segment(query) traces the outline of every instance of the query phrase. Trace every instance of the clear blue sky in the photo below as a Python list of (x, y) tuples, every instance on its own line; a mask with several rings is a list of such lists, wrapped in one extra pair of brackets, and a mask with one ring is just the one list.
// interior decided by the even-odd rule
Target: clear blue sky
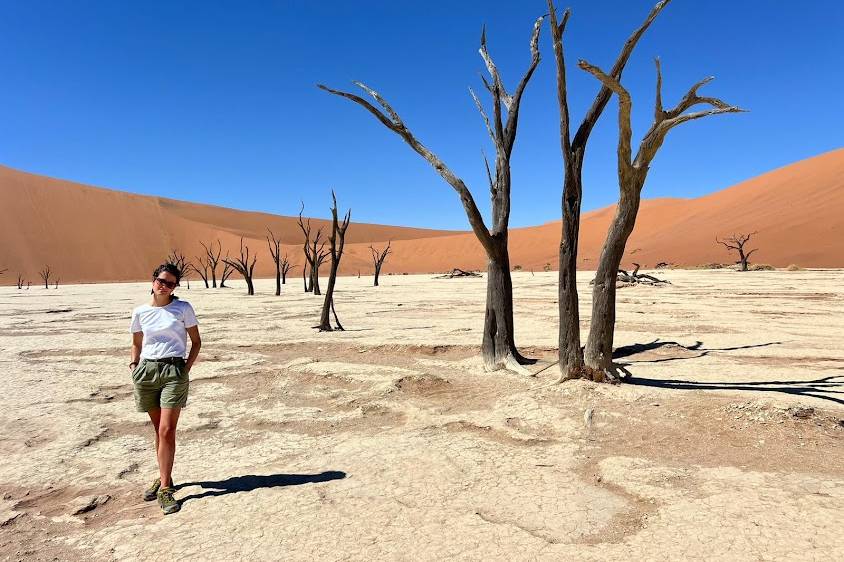
[[(308, 215), (328, 216), (329, 189), (336, 188), (341, 207), (352, 206), (355, 221), (460, 229), (469, 227), (456, 195), (420, 157), (361, 108), (316, 89), (317, 82), (348, 89), (355, 78), (385, 94), (416, 134), (467, 182), (485, 211), (489, 197), (479, 150), (492, 150), (466, 87), (483, 91), (478, 74), (484, 67), (477, 51), (481, 26), (486, 23), (490, 50), (511, 89), (529, 62), (528, 40), (534, 18), (546, 12), (545, 1), (359, 1), (197, 2), (31, 1), (4, 0), (0, 5), (0, 162), (14, 168), (134, 192), (288, 215), (297, 213), (302, 198)], [(834, 0), (792, 3), (770, 0), (702, 1), (674, 0), (640, 43), (623, 77), (634, 98), (635, 134), (642, 134), (652, 119), (655, 55), (663, 59), (665, 105), (674, 104), (691, 84), (710, 73), (718, 78), (703, 91), (752, 110), (749, 114), (720, 116), (687, 124), (671, 133), (652, 167), (644, 196), (696, 197), (797, 160), (843, 146), (844, 3)], [(541, 41), (543, 59), (525, 95), (513, 162), (513, 227), (560, 219), (561, 168), (553, 55), (546, 26)], [(598, 88), (595, 79), (576, 68), (577, 57), (609, 69), (623, 41), (651, 9), (654, 0), (569, 0), (573, 13), (566, 35), (572, 116), (577, 124)], [(616, 105), (606, 111), (589, 145), (585, 174), (584, 210), (601, 207), (616, 201)]]

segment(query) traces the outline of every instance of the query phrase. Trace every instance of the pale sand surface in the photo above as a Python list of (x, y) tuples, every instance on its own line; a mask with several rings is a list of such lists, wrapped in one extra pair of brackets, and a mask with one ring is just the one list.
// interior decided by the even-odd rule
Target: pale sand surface
[[(190, 403), (180, 421), (175, 475), (183, 511), (165, 518), (155, 504), (141, 502), (140, 493), (156, 473), (150, 427), (133, 406), (128, 369), (129, 311), (147, 298), (147, 284), (82, 285), (24, 291), (0, 287), (0, 491), (0, 559), (51, 559), (522, 560), (844, 559), (844, 289), (844, 271), (754, 272), (660, 271), (674, 285), (620, 289), (617, 343), (635, 384), (608, 386), (576, 381), (556, 386), (556, 273), (515, 274), (517, 341), (527, 354), (539, 358), (533, 379), (508, 373), (484, 373), (477, 352), (483, 315), (485, 279), (434, 280), (429, 276), (384, 276), (382, 288), (371, 288), (371, 278), (340, 278), (336, 305), (347, 332), (315, 333), (321, 298), (303, 294), (297, 279), (275, 298), (271, 279), (257, 282), (258, 296), (246, 297), (239, 279), (228, 290), (180, 289), (199, 314), (204, 345), (192, 377)], [(588, 317), (590, 272), (580, 272), (583, 314)], [(78, 516), (72, 513), (96, 496), (110, 495), (108, 502)], [(798, 406), (815, 408), (805, 419), (795, 416)]]

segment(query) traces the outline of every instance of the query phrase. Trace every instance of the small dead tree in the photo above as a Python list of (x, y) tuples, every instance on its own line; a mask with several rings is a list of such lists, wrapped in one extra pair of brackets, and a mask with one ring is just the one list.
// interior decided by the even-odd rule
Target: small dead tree
[[(576, 284), (577, 262), (582, 196), (582, 171), (587, 143), (593, 129), (611, 98), (613, 90), (605, 85), (601, 87), (573, 137), (571, 137), (571, 121), (569, 111), (566, 71), (563, 44), (563, 34), (570, 15), (569, 9), (563, 13), (562, 21), (558, 23), (556, 11), (552, 0), (548, 0), (551, 36), (555, 55), (557, 75), (557, 91), (560, 119), (561, 148), (564, 165), (564, 178), (561, 204), (562, 210), (561, 241), (559, 251), (558, 294), (559, 326), (558, 336), (560, 380), (572, 379), (586, 375), (580, 337), (579, 299)], [(627, 39), (611, 70), (611, 76), (617, 80), (621, 79), (622, 73), (638, 41), (670, 0), (661, 0), (651, 11), (643, 24)]]
[(226, 256), (223, 261), (223, 269), (221, 274), (219, 288), (228, 288), (225, 284), (226, 280), (234, 273), (235, 269), (228, 263), (226, 261), (229, 257), (228, 252)]
[(281, 242), (268, 227), (267, 229), (269, 236), (266, 237), (271, 256), (276, 268), (276, 288), (275, 295), (279, 297), (281, 293), (282, 277), (282, 266), (281, 261), (282, 261), (280, 249)]
[[(311, 232), (310, 217), (305, 222), (302, 215), (305, 206), (302, 202), (299, 215), (298, 223), (305, 237), (304, 246), (303, 246), (306, 263), (306, 267), (309, 272), (308, 278), (305, 284), (305, 292), (313, 292), (314, 295), (321, 295), (319, 283), (319, 269), (322, 264), (329, 254), (329, 250), (325, 249), (326, 241), (322, 240), (322, 228), (318, 229), (311, 240)], [(303, 268), (303, 277), (305, 271)]]
[(240, 257), (232, 259), (227, 257), (222, 261), (241, 274), (246, 282), (248, 295), (254, 295), (253, 275), (254, 269), (257, 259), (257, 255), (253, 255), (250, 263), (250, 251), (248, 247), (244, 245), (242, 236), (240, 242)]
[[(632, 131), (631, 118), (632, 100), (629, 93), (616, 78), (583, 60), (578, 63), (580, 67), (594, 76), (603, 84), (615, 93), (619, 101), (619, 138), (617, 151), (620, 198), (602, 250), (593, 288), (593, 303), (590, 330), (584, 356), (586, 365), (595, 381), (616, 380), (612, 371), (612, 354), (616, 308), (616, 278), (627, 241), (634, 228), (642, 191), (653, 159), (662, 145), (668, 132), (678, 125), (707, 116), (744, 111), (717, 98), (698, 96), (698, 89), (713, 79), (709, 77), (693, 85), (674, 108), (664, 109), (662, 103), (662, 78), (660, 61), (656, 58), (656, 97), (653, 124), (643, 138), (634, 157), (631, 143)], [(710, 109), (686, 113), (692, 108), (699, 105), (709, 105)]]
[(19, 273), (17, 276), (17, 289), (21, 289), (23, 288), (24, 280), (23, 276)]
[(758, 230), (749, 234), (734, 234), (721, 240), (716, 237), (716, 242), (725, 246), (729, 250), (737, 251), (739, 255), (739, 261), (735, 262), (740, 265), (740, 271), (748, 271), (749, 259), (752, 254), (757, 251), (757, 247), (749, 251), (746, 251), (745, 246), (752, 236), (758, 233)]
[(49, 289), (49, 280), (51, 277), (52, 273), (51, 269), (49, 265), (45, 265), (43, 269), (39, 271), (39, 275), (42, 279), (44, 283), (45, 289)]
[(183, 253), (176, 249), (174, 249), (166, 256), (166, 262), (175, 265), (178, 269), (180, 274), (179, 277), (187, 279), (187, 277), (190, 273), (193, 267), (191, 263)]
[(525, 89), (540, 61), (539, 36), (544, 16), (535, 21), (529, 43), (531, 59), (527, 69), (512, 94), (507, 92), (498, 69), (488, 51), (485, 30), (481, 34), (479, 51), (491, 79), (483, 78), (484, 86), (492, 97), (492, 120), (488, 115), (479, 99), (470, 88), (470, 92), (494, 146), (496, 155), (494, 176), (485, 155), (484, 159), (492, 202), (492, 225), (489, 229), (468, 187), (446, 164), (415, 137), (395, 110), (379, 93), (360, 82), (354, 83), (376, 102), (380, 109), (365, 99), (355, 94), (318, 85), (324, 91), (347, 99), (361, 106), (402, 139), (434, 168), (459, 196), (473, 231), (486, 253), (488, 260), (487, 295), (482, 345), (482, 353), (486, 370), (505, 368), (518, 372), (529, 374), (521, 365), (536, 362), (522, 356), (516, 347), (514, 334), (512, 281), (510, 271), (508, 242), (511, 199), (510, 160), (516, 137), (520, 106)]
[(388, 254), (391, 253), (391, 240), (384, 250), (376, 250), (371, 244), (369, 248), (370, 249), (374, 267), (374, 286), (379, 286), (379, 276), (384, 262)]
[(282, 277), (281, 279), (282, 285), (286, 284), (286, 278), (291, 269), (296, 266), (289, 260), (288, 254), (286, 254), (280, 259), (281, 273)]
[[(220, 240), (218, 238), (217, 243), (217, 248), (215, 251), (213, 239), (209, 244), (207, 244), (200, 242), (206, 253), (208, 268), (210, 270), (212, 283), (212, 288), (218, 288), (216, 274), (218, 265), (221, 261), (222, 247)], [(220, 287), (223, 287), (223, 281), (221, 281)], [(232, 273), (229, 270), (229, 275)]]
[(205, 289), (209, 288), (209, 263), (208, 259), (207, 254), (204, 256), (196, 256), (196, 262), (192, 265), (193, 269), (202, 279), (205, 285)]
[[(344, 330), (336, 313), (334, 306), (333, 296), (340, 260), (342, 256), (344, 248), (346, 231), (350, 223), (351, 209), (348, 210), (341, 224), (339, 224), (338, 219), (336, 196), (332, 189), (332, 195), (333, 205), (331, 209), (332, 215), (332, 231), (329, 239), (330, 245), (331, 265), (329, 279), (321, 314), (320, 323), (317, 327), (319, 331)], [(329, 316), (330, 311), (333, 313), (336, 325), (336, 328), (332, 328)]]
[(58, 289), (59, 287), (60, 278), (56, 278), (54, 284), (54, 289)]

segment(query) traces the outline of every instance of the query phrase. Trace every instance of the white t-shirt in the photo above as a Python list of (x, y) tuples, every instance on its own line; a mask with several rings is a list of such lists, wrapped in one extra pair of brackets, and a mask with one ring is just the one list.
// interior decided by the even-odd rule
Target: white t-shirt
[(144, 336), (141, 354), (141, 359), (153, 360), (171, 357), (186, 357), (187, 345), (187, 334), (186, 329), (198, 325), (193, 307), (186, 301), (175, 299), (168, 305), (161, 307), (155, 307), (147, 304), (136, 307), (133, 311), (130, 330), (132, 333), (143, 332)]

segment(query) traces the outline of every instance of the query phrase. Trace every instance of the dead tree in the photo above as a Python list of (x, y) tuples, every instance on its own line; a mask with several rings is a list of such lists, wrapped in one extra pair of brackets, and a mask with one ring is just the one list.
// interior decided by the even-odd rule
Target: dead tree
[(745, 245), (753, 235), (758, 233), (758, 231), (747, 234), (734, 234), (720, 241), (716, 236), (716, 242), (725, 246), (727, 249), (736, 251), (739, 255), (739, 260), (735, 263), (740, 264), (740, 271), (748, 271), (749, 258), (757, 249), (756, 247), (748, 252), (745, 251)]
[(281, 241), (275, 237), (274, 233), (267, 228), (269, 236), (266, 237), (271, 256), (276, 268), (276, 290), (275, 295), (277, 296), (281, 295), (282, 273), (281, 258), (280, 249)]
[(472, 271), (466, 271), (458, 268), (454, 268), (451, 272), (435, 277), (435, 278), (440, 279), (447, 279), (469, 277), (482, 277), (482, 275), (476, 272)]
[(224, 260), (228, 260), (228, 253), (223, 260), (223, 269), (221, 274), (219, 288), (228, 288), (225, 284), (226, 281), (235, 270), (233, 266)]
[(308, 278), (305, 284), (305, 292), (313, 292), (314, 295), (321, 295), (319, 283), (319, 269), (322, 264), (329, 254), (329, 250), (325, 250), (326, 242), (321, 240), (322, 234), (322, 228), (318, 229), (312, 240), (311, 237), (311, 231), (310, 218), (305, 222), (302, 215), (305, 206), (302, 202), (299, 215), (298, 223), (305, 237), (303, 249), (307, 266), (309, 273)]
[(209, 284), (208, 280), (209, 274), (209, 261), (206, 253), (206, 256), (196, 256), (196, 262), (192, 266), (193, 270), (201, 277), (205, 285), (205, 289), (209, 288)]
[(1, 275), (7, 271), (8, 271), (8, 268), (3, 268), (5, 269), (0, 270), (0, 275)]
[[(330, 244), (331, 264), (329, 279), (321, 314), (320, 323), (317, 327), (319, 331), (343, 330), (334, 308), (333, 296), (340, 260), (342, 256), (345, 242), (345, 234), (350, 222), (351, 209), (348, 210), (342, 222), (342, 225), (338, 223), (336, 196), (332, 189), (332, 195), (333, 205), (331, 210), (332, 214), (332, 230), (329, 240)], [(336, 328), (332, 328), (329, 316), (329, 312), (333, 312)]]
[(22, 275), (23, 274), (18, 274), (17, 279), (17, 289), (22, 289), (23, 287), (24, 279)]
[(54, 282), (54, 289), (58, 289), (59, 287), (60, 278), (56, 278)]
[(374, 268), (374, 286), (379, 286), (379, 276), (384, 262), (388, 254), (391, 253), (391, 241), (389, 241), (387, 247), (382, 251), (377, 250), (372, 246), (369, 247), (372, 256)]
[(193, 266), (183, 253), (176, 249), (174, 249), (166, 256), (166, 262), (175, 265), (179, 271), (179, 277), (187, 279)]
[(282, 285), (286, 284), (286, 277), (291, 269), (296, 266), (289, 260), (288, 254), (286, 254), (280, 259), (281, 273), (281, 281)]
[[(615, 380), (612, 371), (612, 353), (616, 307), (616, 277), (627, 241), (634, 228), (640, 202), (641, 193), (653, 160), (669, 131), (680, 124), (712, 115), (744, 111), (717, 98), (698, 96), (698, 89), (713, 79), (709, 77), (692, 86), (675, 108), (663, 109), (661, 92), (662, 80), (660, 61), (656, 58), (656, 97), (653, 124), (641, 141), (635, 156), (632, 151), (631, 96), (616, 78), (583, 60), (578, 63), (580, 67), (594, 76), (615, 93), (619, 101), (619, 138), (617, 151), (620, 198), (602, 250), (593, 288), (593, 304), (589, 337), (585, 350), (584, 359), (594, 381)], [(687, 113), (693, 106), (708, 105), (710, 109)]]
[(50, 266), (46, 265), (43, 269), (39, 271), (39, 275), (44, 282), (45, 289), (49, 289), (49, 280), (52, 274)]
[(386, 127), (401, 137), (412, 149), (433, 166), (440, 175), (458, 194), (474, 233), (485, 250), (488, 260), (487, 294), (482, 347), (482, 354), (487, 370), (506, 368), (519, 372), (528, 373), (521, 365), (534, 362), (521, 356), (515, 345), (513, 311), (512, 284), (509, 259), (508, 236), (511, 199), (510, 159), (516, 136), (520, 105), (524, 91), (540, 60), (538, 44), (541, 25), (544, 18), (540, 16), (534, 24), (530, 40), (531, 62), (512, 94), (506, 91), (498, 69), (487, 49), (485, 31), (481, 34), (479, 51), (491, 79), (483, 79), (484, 85), (492, 97), (492, 120), (471, 88), (470, 93), (480, 113), (495, 149), (495, 174), (491, 172), (488, 161), (484, 158), (492, 201), (492, 229), (487, 226), (469, 189), (464, 182), (432, 152), (415, 137), (392, 106), (377, 92), (360, 82), (354, 82), (379, 105), (380, 109), (360, 96), (319, 85), (321, 89), (355, 102), (371, 113)]
[(243, 245), (243, 237), (241, 237), (240, 244), (240, 257), (232, 259), (227, 257), (222, 261), (242, 275), (247, 285), (247, 295), (254, 295), (253, 275), (254, 269), (258, 257), (254, 254), (250, 263), (250, 251), (248, 247)]
[[(208, 268), (210, 270), (212, 282), (212, 288), (217, 288), (217, 280), (216, 273), (218, 265), (221, 261), (222, 247), (220, 240), (218, 238), (217, 243), (217, 250), (214, 249), (214, 243), (213, 239), (207, 246), (204, 242), (200, 242), (206, 253)], [(221, 281), (220, 287), (223, 287), (223, 281)]]
[[(562, 210), (562, 230), (559, 255), (558, 290), (559, 325), (558, 337), (560, 380), (576, 378), (586, 375), (580, 337), (579, 300), (576, 283), (577, 260), (582, 196), (582, 171), (587, 143), (594, 127), (602, 114), (612, 95), (612, 89), (603, 84), (572, 139), (569, 110), (566, 71), (562, 37), (570, 14), (569, 9), (563, 13), (562, 21), (558, 23), (556, 11), (552, 0), (548, 0), (551, 36), (555, 54), (557, 77), (557, 91), (560, 119), (561, 148), (564, 165), (564, 178), (561, 204)], [(626, 41), (611, 70), (611, 75), (618, 81), (637, 43), (654, 20), (670, 0), (662, 0), (652, 9), (645, 21)]]

